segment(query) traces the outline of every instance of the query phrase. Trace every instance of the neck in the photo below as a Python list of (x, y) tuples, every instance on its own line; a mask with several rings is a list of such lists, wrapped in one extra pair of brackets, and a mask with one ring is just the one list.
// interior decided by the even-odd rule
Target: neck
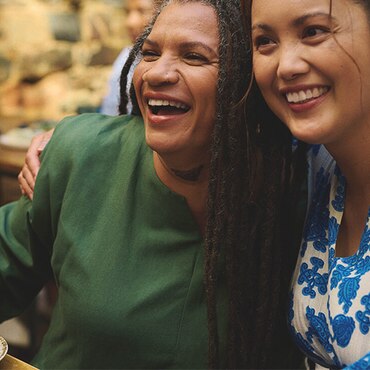
[(333, 156), (346, 179), (347, 187), (347, 192), (351, 192), (351, 194), (356, 194), (357, 198), (362, 200), (362, 203), (369, 206), (370, 204), (370, 132), (351, 138), (346, 138), (346, 141), (339, 144), (330, 144), (326, 146), (331, 155)]
[(154, 151), (153, 154), (153, 158), (155, 171), (162, 182), (170, 189), (186, 198), (189, 207), (202, 233), (204, 234), (206, 221), (206, 204), (208, 192), (209, 172), (209, 165), (204, 163), (187, 164), (186, 167), (182, 164), (171, 162), (167, 160)]
[(343, 215), (340, 224), (336, 244), (336, 256), (350, 256), (357, 252), (363, 233), (365, 224), (367, 220), (370, 203), (370, 132), (364, 132), (360, 135), (355, 135), (359, 133), (355, 130), (354, 133), (342, 141), (340, 145), (335, 144), (326, 145), (327, 149), (333, 156), (346, 179), (346, 189)]
[(171, 168), (170, 171), (177, 177), (183, 180), (195, 182), (199, 180), (201, 173), (204, 168), (204, 165), (200, 165), (196, 167), (189, 170), (178, 170), (174, 168)]

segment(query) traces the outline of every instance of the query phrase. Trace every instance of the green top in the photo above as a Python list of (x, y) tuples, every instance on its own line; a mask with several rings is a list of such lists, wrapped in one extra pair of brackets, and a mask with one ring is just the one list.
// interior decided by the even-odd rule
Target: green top
[[(43, 155), (43, 164), (38, 176), (33, 203), (23, 197), (17, 202), (0, 208), (0, 321), (20, 313), (30, 302), (47, 279), (54, 275), (59, 291), (50, 326), (34, 364), (42, 368), (170, 369), (191, 368), (207, 368), (207, 329), (206, 308), (203, 281), (203, 241), (185, 199), (167, 188), (159, 179), (154, 170), (152, 152), (145, 142), (142, 120), (136, 117), (110, 117), (97, 114), (86, 114), (73, 118), (68, 118), (59, 124)], [(226, 318), (224, 298), (220, 316)], [(221, 326), (221, 333), (225, 333), (225, 322)]]

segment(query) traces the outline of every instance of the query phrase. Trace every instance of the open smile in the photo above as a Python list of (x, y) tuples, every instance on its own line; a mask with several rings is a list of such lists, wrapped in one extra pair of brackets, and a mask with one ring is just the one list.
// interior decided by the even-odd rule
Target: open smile
[(329, 87), (314, 87), (316, 88), (302, 90), (293, 92), (288, 92), (284, 94), (287, 101), (292, 104), (300, 104), (305, 103), (320, 97), (321, 96), (325, 94), (329, 91)]
[(184, 103), (173, 100), (153, 99), (148, 99), (147, 103), (150, 110), (152, 114), (157, 115), (176, 115), (183, 114), (189, 111), (190, 107)]

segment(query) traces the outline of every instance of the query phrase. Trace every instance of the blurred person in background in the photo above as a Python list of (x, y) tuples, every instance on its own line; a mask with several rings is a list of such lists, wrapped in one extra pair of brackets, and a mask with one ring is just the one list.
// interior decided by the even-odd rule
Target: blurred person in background
[[(137, 38), (142, 32), (152, 16), (156, 4), (160, 2), (159, 0), (127, 0), (126, 8), (127, 16), (125, 25), (132, 44), (134, 43)], [(118, 115), (118, 107), (120, 98), (119, 83), (120, 75), (123, 67), (128, 57), (131, 47), (125, 47), (120, 53), (114, 63), (112, 68), (112, 72), (109, 81), (109, 89), (107, 94), (103, 100), (100, 112), (104, 114), (113, 115)], [(132, 67), (129, 73), (129, 80), (133, 79), (132, 78), (134, 66)], [(131, 101), (128, 104), (128, 112), (131, 112)], [(128, 84), (128, 90), (132, 84)]]
[[(39, 156), (55, 130), (53, 129), (38, 135), (33, 138), (32, 142), (26, 156), (25, 163), (18, 177), (21, 187), (22, 193), (28, 195), (32, 200), (33, 194), (34, 181), (40, 166)], [(162, 0), (127, 0), (126, 5), (127, 16), (126, 21), (127, 32), (130, 38), (133, 44), (140, 34), (141, 34), (151, 18), (156, 7), (159, 6)], [(119, 80), (122, 69), (130, 53), (131, 47), (125, 47), (118, 56), (113, 64), (112, 71), (109, 81), (109, 85), (107, 94), (104, 98), (100, 110), (101, 114), (114, 115), (119, 115), (118, 107), (120, 100), (120, 91)], [(129, 70), (128, 75), (127, 93), (129, 93), (134, 69), (137, 64), (137, 60)], [(129, 98), (127, 105), (127, 113), (131, 113), (132, 106)]]

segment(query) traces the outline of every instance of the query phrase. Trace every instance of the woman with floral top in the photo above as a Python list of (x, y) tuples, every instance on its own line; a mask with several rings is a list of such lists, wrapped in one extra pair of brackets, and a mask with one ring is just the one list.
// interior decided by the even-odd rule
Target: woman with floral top
[(277, 117), (260, 118), (262, 132), (265, 125), (276, 125), (283, 122), (297, 139), (309, 144), (324, 144), (311, 146), (308, 151), (309, 180), (308, 185), (309, 205), (300, 253), (294, 276), (290, 299), (289, 322), (295, 341), (310, 360), (312, 367), (370, 369), (370, 117), (370, 2), (349, 0), (275, 0), (252, 0), (245, 3), (251, 13), (250, 28), (252, 38), (254, 75), (257, 84), (251, 95), (260, 92), (271, 110)]

